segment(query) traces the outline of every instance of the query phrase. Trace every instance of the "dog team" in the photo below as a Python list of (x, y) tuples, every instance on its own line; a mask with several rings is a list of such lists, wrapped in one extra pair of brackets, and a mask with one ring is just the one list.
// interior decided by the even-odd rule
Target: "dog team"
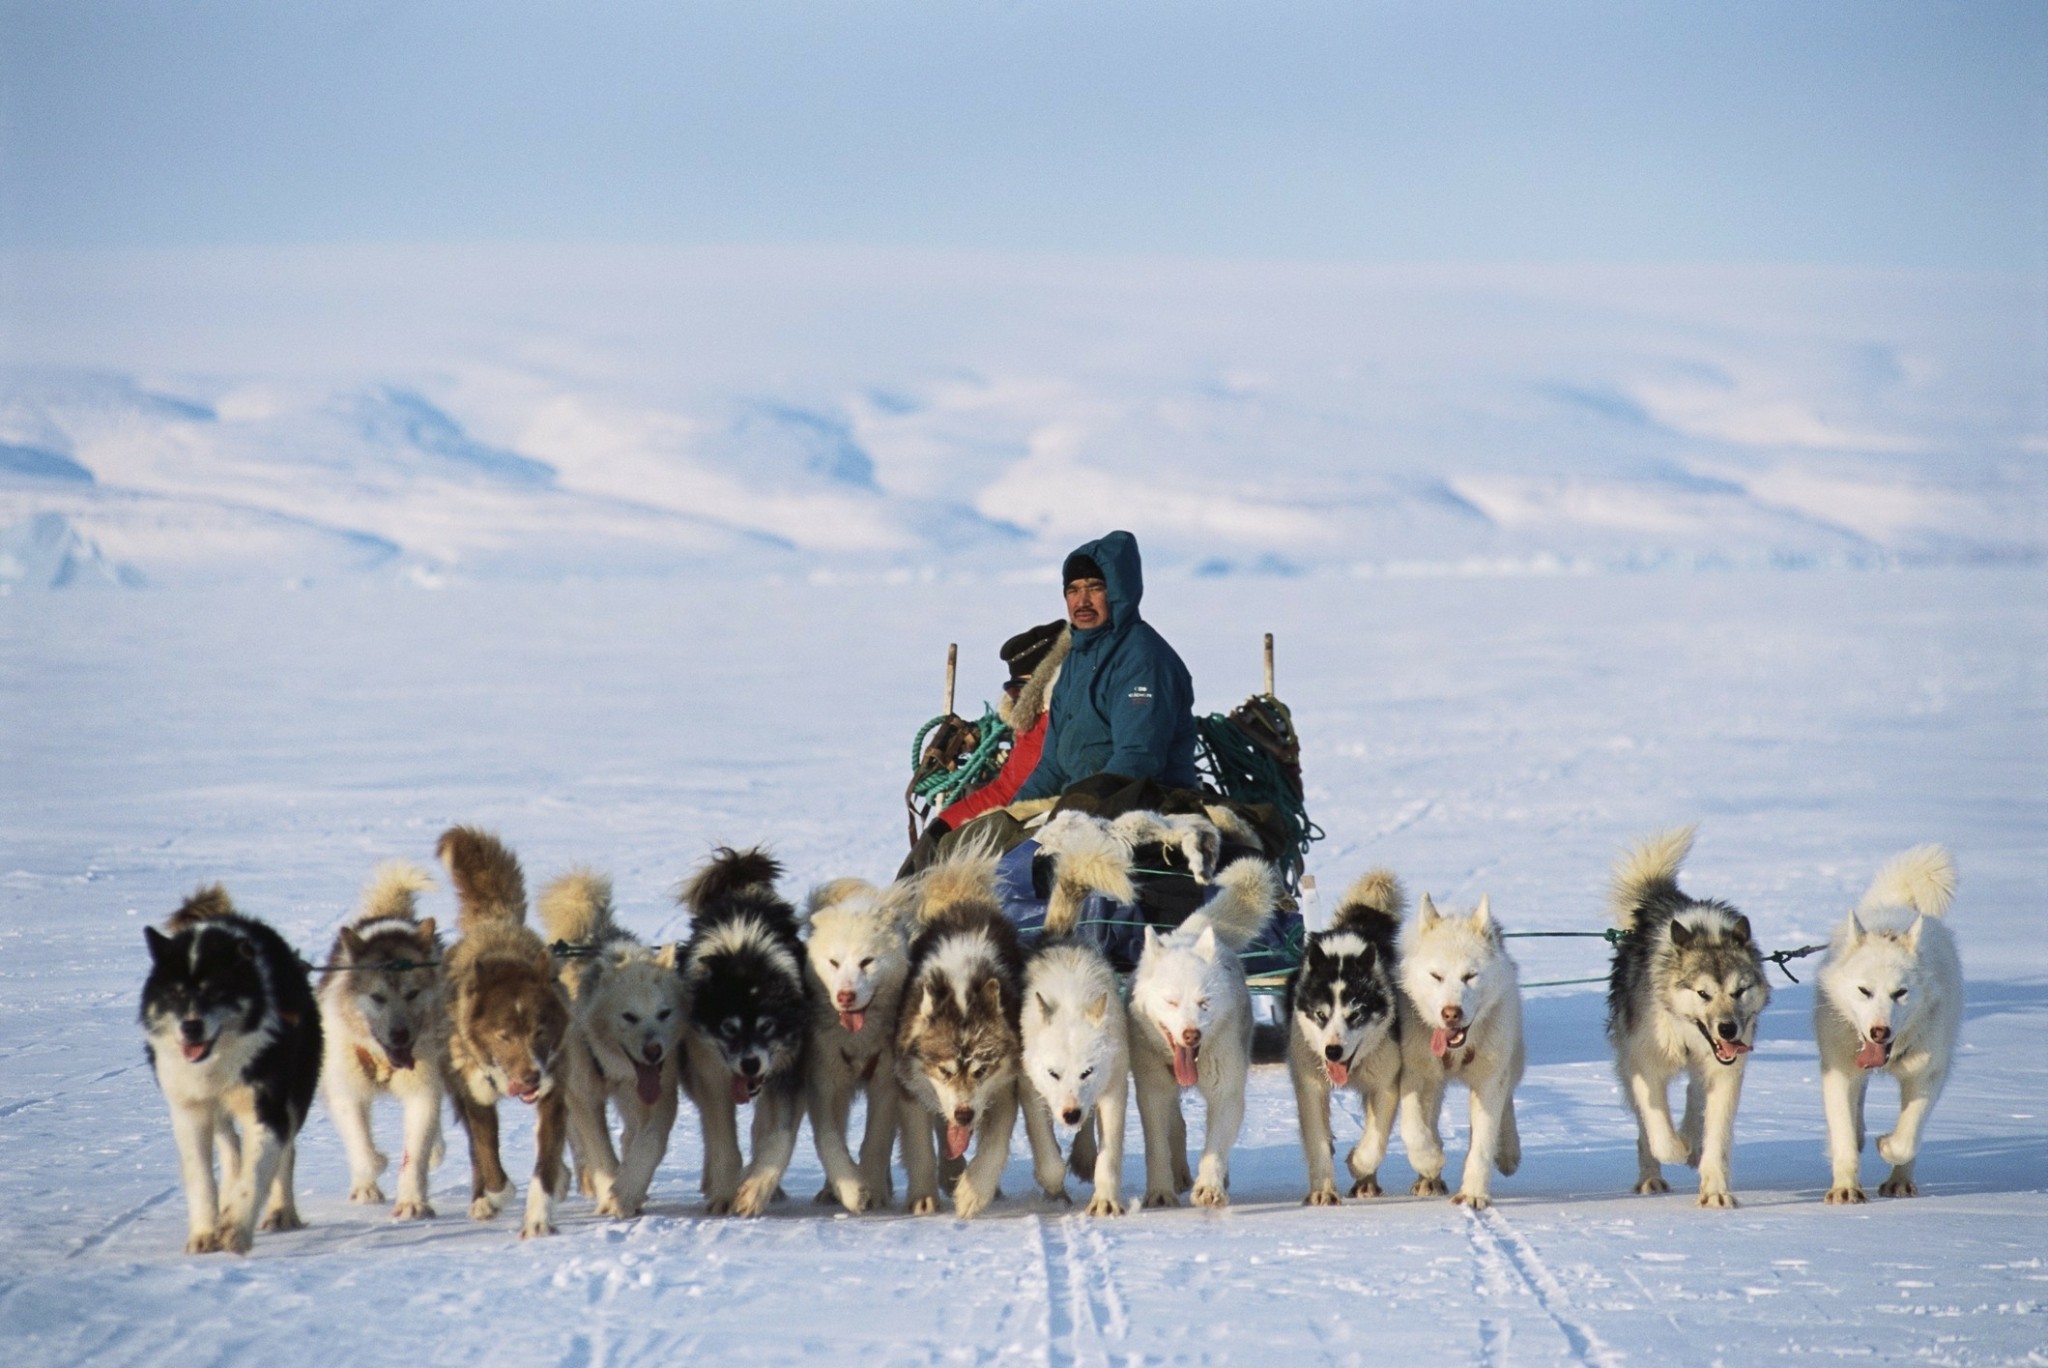
[[(188, 1252), (248, 1252), (257, 1228), (295, 1229), (294, 1142), (320, 1087), (348, 1154), (351, 1201), (381, 1204), (390, 1161), (371, 1133), (373, 1102), (392, 1095), (404, 1113), (393, 1217), (433, 1217), (428, 1176), (442, 1156), (445, 1097), (470, 1144), (472, 1219), (493, 1219), (515, 1195), (499, 1149), (498, 1102), (508, 1097), (536, 1108), (536, 1154), (520, 1234), (549, 1235), (571, 1174), (602, 1216), (641, 1213), (686, 1093), (702, 1120), (702, 1196), (712, 1214), (759, 1215), (776, 1199), (807, 1115), (826, 1181), (816, 1200), (858, 1212), (894, 1203), (891, 1160), (900, 1143), (909, 1211), (973, 1217), (995, 1199), (1021, 1108), (1038, 1186), (1063, 1202), (1066, 1172), (1091, 1183), (1090, 1216), (1128, 1211), (1121, 1185), (1128, 1092), (1134, 1084), (1144, 1141), (1144, 1207), (1225, 1206), (1251, 1059), (1253, 1005), (1239, 956), (1282, 902), (1278, 873), (1256, 857), (1213, 868), (1215, 845), (1180, 817), (1166, 835), (1214, 895), (1174, 930), (1148, 930), (1126, 989), (1103, 954), (1072, 935), (1085, 891), (1132, 898), (1133, 841), (1162, 831), (1064, 813), (1045, 844), (1056, 867), (1043, 937), (1029, 949), (998, 899), (994, 852), (970, 847), (889, 888), (845, 878), (815, 888), (801, 912), (776, 890), (781, 867), (763, 852), (721, 849), (682, 888), (692, 927), (686, 943), (649, 948), (614, 921), (610, 881), (578, 868), (543, 889), (533, 930), (520, 862), (493, 834), (465, 826), (444, 832), (436, 850), (458, 896), (460, 935), (449, 946), (416, 905), (431, 876), (402, 861), (378, 869), (312, 985), (308, 968), (270, 927), (237, 911), (221, 887), (203, 888), (146, 937), (152, 963), (140, 1006), (149, 1059), (169, 1106), (188, 1206)], [(1470, 1093), (1470, 1142), (1453, 1202), (1485, 1208), (1493, 1173), (1514, 1174), (1522, 1158), (1513, 1097), (1525, 1060), (1518, 974), (1485, 896), (1471, 910), (1440, 910), (1426, 893), (1410, 919), (1399, 879), (1377, 868), (1352, 884), (1327, 927), (1312, 931), (1285, 993), (1289, 1061), (1312, 1205), (1373, 1196), (1397, 1117), (1418, 1196), (1449, 1193), (1438, 1114), (1453, 1081)], [(1729, 1166), (1745, 1061), (1770, 992), (1748, 918), (1727, 903), (1682, 893), (1676, 879), (1694, 837), (1688, 826), (1637, 843), (1616, 862), (1607, 911), (1617, 930), (1606, 1016), (1618, 1077), (1638, 1125), (1637, 1193), (1665, 1192), (1665, 1164), (1698, 1168), (1700, 1206), (1734, 1207)], [(1948, 853), (1930, 844), (1894, 857), (1835, 931), (1817, 979), (1815, 1014), (1831, 1170), (1827, 1203), (1862, 1202), (1863, 1099), (1873, 1073), (1889, 1072), (1901, 1088), (1897, 1126), (1878, 1140), (1886, 1196), (1912, 1196), (1918, 1137), (1946, 1079), (1962, 1017), (1962, 971), (1944, 917), (1956, 885)], [(1336, 1183), (1330, 1096), (1340, 1088), (1359, 1095), (1364, 1127)], [(1181, 1094), (1193, 1087), (1206, 1104), (1203, 1151), (1191, 1170)], [(1667, 1090), (1683, 1072), (1686, 1103), (1674, 1125)], [(856, 1094), (867, 1100), (858, 1148), (848, 1130)]]

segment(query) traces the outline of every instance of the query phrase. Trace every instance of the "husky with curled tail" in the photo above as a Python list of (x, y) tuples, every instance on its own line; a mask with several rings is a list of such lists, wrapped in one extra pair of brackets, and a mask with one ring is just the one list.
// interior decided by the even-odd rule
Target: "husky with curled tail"
[[(903, 1095), (902, 1135), (910, 1211), (915, 1214), (936, 1214), (941, 1185), (950, 1189), (956, 1215), (970, 1219), (996, 1198), (1018, 1111), (1022, 1044), (1020, 1018), (1024, 957), (1015, 927), (1003, 913), (996, 894), (994, 854), (971, 844), (933, 866), (921, 876), (916, 909), (917, 934), (910, 947), (908, 975), (896, 1029), (896, 1068)], [(935, 1147), (943, 1142), (945, 1163), (942, 1168)]]
[[(1238, 952), (1255, 938), (1274, 912), (1280, 893), (1279, 879), (1270, 863), (1244, 857), (1216, 875), (1217, 894), (1166, 936), (1148, 926), (1139, 962), (1131, 978), (1129, 1004), (1130, 1048), (1145, 1142), (1147, 1179), (1145, 1207), (1178, 1207), (1179, 1193), (1191, 1186), (1196, 1204), (1217, 1208), (1228, 1204), (1229, 1157), (1243, 1120), (1253, 1027), (1250, 997)], [(1197, 1173), (1189, 1175), (1180, 1092), (1188, 1086), (1200, 1089), (1206, 1105), (1205, 1143)]]
[[(624, 1218), (641, 1214), (676, 1120), (684, 1010), (683, 985), (676, 971), (678, 948), (672, 944), (652, 950), (614, 920), (611, 880), (589, 869), (575, 869), (552, 882), (540, 896), (538, 910), (548, 940), (577, 947), (581, 954), (564, 957), (558, 975), (570, 998), (578, 1045), (564, 1057), (568, 1103), (583, 1119), (570, 1133), (584, 1190), (596, 1199), (597, 1214)], [(618, 1151), (612, 1147), (607, 1117), (608, 1105), (617, 1109), (622, 1126)]]
[[(805, 1102), (826, 1184), (816, 1200), (837, 1203), (852, 1213), (890, 1204), (893, 1197), (891, 1161), (899, 1125), (900, 1089), (896, 1081), (894, 1027), (908, 967), (907, 921), (914, 887), (906, 881), (883, 890), (864, 880), (845, 877), (814, 888), (807, 902), (806, 967), (811, 982), (812, 1020)], [(849, 1128), (853, 1098), (866, 1096), (867, 1113), (858, 1162), (850, 1149)]]
[(386, 1199), (378, 1181), (389, 1159), (375, 1147), (371, 1126), (373, 1104), (379, 1096), (396, 1097), (403, 1108), (403, 1146), (392, 1218), (400, 1220), (432, 1218), (428, 1176), (443, 1156), (441, 1112), (447, 1089), (448, 1022), (439, 963), (443, 953), (435, 919), (417, 917), (417, 896), (435, 886), (426, 871), (407, 861), (390, 861), (376, 868), (362, 896), (360, 910), (337, 934), (318, 988), (325, 1030), (322, 1092), (349, 1159), (351, 1202), (378, 1203)]
[(1443, 1097), (1454, 1080), (1470, 1089), (1470, 1145), (1454, 1203), (1481, 1210), (1491, 1204), (1491, 1173), (1514, 1174), (1522, 1156), (1512, 1096), (1526, 1064), (1517, 966), (1503, 948), (1502, 931), (1484, 894), (1472, 913), (1441, 913), (1425, 892), (1414, 920), (1404, 925), (1399, 944), (1403, 1015), (1401, 1026), (1401, 1124), (1404, 1146), (1418, 1176), (1410, 1191), (1415, 1195), (1443, 1195), (1445, 1159), (1439, 1126)]
[(1334, 1177), (1334, 1143), (1330, 1117), (1332, 1094), (1341, 1087), (1358, 1094), (1364, 1113), (1363, 1133), (1347, 1159), (1353, 1197), (1375, 1197), (1383, 1191), (1376, 1176), (1395, 1122), (1401, 1070), (1400, 1000), (1397, 940), (1406, 897), (1398, 879), (1389, 869), (1373, 869), (1358, 879), (1345, 894), (1330, 927), (1309, 937), (1302, 961), (1287, 982), (1285, 1016), (1290, 1025), (1288, 1057), (1309, 1179), (1306, 1205), (1339, 1205), (1342, 1201)]
[(1859, 1171), (1864, 1134), (1864, 1101), (1871, 1078), (1880, 1071), (1890, 1074), (1900, 1086), (1900, 1110), (1895, 1128), (1875, 1141), (1878, 1154), (1892, 1169), (1878, 1190), (1886, 1197), (1917, 1196), (1914, 1170), (1921, 1132), (1948, 1076), (1960, 1031), (1965, 981), (1953, 937), (1944, 920), (1957, 886), (1953, 862), (1944, 847), (1926, 844), (1896, 856), (1882, 868), (1855, 910), (1835, 929), (1827, 957), (1818, 973), (1814, 1019), (1819, 1048), (1832, 1173), (1828, 1204), (1864, 1203)]
[[(1650, 836), (1623, 853), (1613, 872), (1609, 909), (1613, 922), (1624, 933), (1614, 952), (1609, 981), (1607, 1028), (1623, 1090), (1638, 1121), (1639, 1194), (1669, 1191), (1662, 1164), (1694, 1165), (1700, 1173), (1698, 1205), (1717, 1209), (1737, 1206), (1729, 1185), (1734, 1127), (1747, 1056), (1752, 1051), (1758, 1020), (1771, 995), (1748, 917), (1723, 901), (1694, 899), (1680, 890), (1675, 878), (1692, 845), (1695, 828), (1689, 825)], [(1683, 1121), (1674, 1129), (1669, 1112), (1668, 1083), (1680, 1071), (1688, 1075)]]

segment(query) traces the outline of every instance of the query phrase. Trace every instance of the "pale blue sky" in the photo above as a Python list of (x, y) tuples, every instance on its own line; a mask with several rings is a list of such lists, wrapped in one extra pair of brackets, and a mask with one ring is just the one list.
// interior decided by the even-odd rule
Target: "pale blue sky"
[(1199, 0), (940, 3), (936, 0), (566, 3), (322, 0), (0, 0), (0, 246), (458, 241), (823, 242), (991, 249), (1353, 260), (1786, 262), (2042, 270), (2048, 226), (2048, 3), (1855, 0), (1682, 3), (1204, 3)]

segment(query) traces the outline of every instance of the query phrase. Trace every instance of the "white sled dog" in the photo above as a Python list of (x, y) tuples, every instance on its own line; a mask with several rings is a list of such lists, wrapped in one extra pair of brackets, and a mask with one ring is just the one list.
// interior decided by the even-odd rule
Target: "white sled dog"
[[(588, 869), (575, 869), (550, 883), (537, 906), (546, 937), (588, 951), (562, 960), (558, 976), (568, 994), (577, 1038), (584, 1048), (569, 1050), (564, 1063), (568, 1106), (584, 1115), (584, 1125), (570, 1131), (580, 1179), (600, 1215), (629, 1218), (641, 1213), (677, 1118), (684, 1014), (683, 985), (677, 971), (678, 947), (672, 944), (651, 950), (614, 920), (611, 880)], [(606, 1113), (608, 1103), (617, 1109), (621, 1123), (619, 1149), (613, 1150)]]
[(1443, 1098), (1452, 1080), (1466, 1084), (1470, 1092), (1470, 1147), (1454, 1202), (1478, 1210), (1490, 1205), (1491, 1172), (1513, 1175), (1522, 1158), (1512, 1095), (1523, 1074), (1525, 1060), (1522, 1009), (1517, 968), (1503, 948), (1500, 929), (1483, 894), (1470, 914), (1442, 914), (1424, 893), (1415, 920), (1404, 925), (1398, 946), (1403, 1009), (1401, 1032), (1401, 1132), (1409, 1160), (1418, 1175), (1410, 1191), (1415, 1195), (1441, 1195), (1449, 1191), (1442, 1177), (1445, 1161), (1439, 1124)]
[(1228, 1205), (1228, 1160), (1243, 1120), (1253, 1025), (1249, 992), (1237, 953), (1265, 926), (1279, 899), (1279, 880), (1266, 861), (1244, 857), (1216, 875), (1217, 895), (1165, 937), (1148, 926), (1141, 956), (1130, 983), (1130, 1048), (1145, 1142), (1147, 1182), (1143, 1203), (1148, 1207), (1179, 1206), (1178, 1193), (1190, 1186), (1180, 1088), (1198, 1086), (1206, 1103), (1205, 1148), (1192, 1184), (1195, 1203), (1213, 1208)]
[[(925, 871), (920, 880), (917, 914), (919, 931), (910, 948), (908, 979), (896, 1032), (896, 1074), (904, 1092), (902, 1129), (909, 1207), (914, 1214), (936, 1214), (942, 1177), (950, 1187), (957, 1216), (970, 1219), (994, 1200), (1016, 1122), (1022, 1050), (1019, 1015), (1024, 958), (1015, 928), (997, 902), (994, 885), (995, 857), (977, 845), (968, 845)], [(942, 1174), (934, 1146), (942, 1136), (948, 1168)], [(972, 1144), (975, 1153), (955, 1178), (953, 1174)]]
[(1334, 1090), (1347, 1087), (1359, 1094), (1365, 1126), (1347, 1160), (1353, 1197), (1378, 1197), (1383, 1190), (1376, 1176), (1394, 1125), (1399, 1096), (1401, 1063), (1397, 941), (1406, 894), (1392, 871), (1375, 868), (1358, 879), (1345, 894), (1330, 927), (1309, 937), (1303, 959), (1287, 983), (1288, 1059), (1309, 1179), (1308, 1205), (1339, 1205), (1342, 1200), (1335, 1182), (1331, 1100)]
[[(1680, 891), (1675, 878), (1692, 845), (1695, 827), (1687, 826), (1651, 836), (1624, 853), (1614, 869), (1609, 908), (1614, 924), (1625, 933), (1615, 950), (1610, 973), (1608, 1027), (1623, 1090), (1638, 1120), (1639, 1194), (1668, 1191), (1660, 1165), (1685, 1163), (1700, 1170), (1699, 1206), (1728, 1208), (1738, 1205), (1729, 1188), (1734, 1125), (1747, 1056), (1752, 1050), (1758, 1018), (1771, 996), (1748, 918), (1724, 902), (1693, 899)], [(1688, 1077), (1684, 1118), (1675, 1130), (1669, 1114), (1668, 1084), (1682, 1070)]]
[[(806, 964), (812, 983), (812, 1022), (806, 1086), (812, 1134), (826, 1181), (816, 1200), (837, 1203), (852, 1213), (890, 1204), (893, 1198), (891, 1160), (899, 1124), (900, 1094), (895, 1071), (894, 1025), (908, 967), (906, 924), (911, 885), (898, 884), (885, 891), (861, 879), (839, 879), (814, 888), (807, 902)], [(858, 1163), (851, 1152), (848, 1132), (853, 1098), (865, 1093), (867, 1114)]]
[(429, 1174), (443, 1156), (441, 1113), (447, 1087), (448, 1022), (439, 967), (442, 949), (434, 918), (417, 918), (417, 895), (435, 886), (426, 871), (406, 861), (390, 861), (378, 867), (364, 891), (357, 915), (336, 934), (318, 990), (326, 1036), (321, 1089), (348, 1156), (352, 1202), (381, 1203), (386, 1197), (377, 1180), (389, 1164), (387, 1156), (376, 1148), (370, 1122), (377, 1097), (394, 1096), (403, 1107), (403, 1142), (393, 1219), (430, 1219)]
[(1943, 847), (1929, 844), (1904, 852), (1883, 866), (1856, 909), (1836, 929), (1817, 980), (1815, 1016), (1832, 1174), (1828, 1204), (1865, 1202), (1858, 1171), (1864, 1135), (1864, 1103), (1869, 1081), (1878, 1069), (1890, 1073), (1900, 1085), (1900, 1110), (1895, 1129), (1875, 1142), (1879, 1156), (1893, 1167), (1878, 1191), (1888, 1197), (1917, 1195), (1914, 1167), (1921, 1130), (1946, 1081), (1959, 1032), (1965, 986), (1954, 940), (1944, 921), (1957, 884), (1952, 861)]

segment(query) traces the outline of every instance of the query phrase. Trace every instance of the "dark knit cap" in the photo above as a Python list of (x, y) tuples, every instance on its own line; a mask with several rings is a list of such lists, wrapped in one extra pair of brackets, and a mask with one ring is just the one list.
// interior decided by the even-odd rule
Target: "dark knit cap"
[(1007, 640), (998, 653), (1009, 667), (1013, 680), (1028, 677), (1047, 655), (1066, 626), (1065, 620), (1057, 620), (1027, 629)]
[(1097, 562), (1091, 557), (1077, 551), (1069, 556), (1064, 562), (1062, 572), (1062, 585), (1070, 584), (1077, 580), (1088, 579), (1105, 579), (1103, 572)]

